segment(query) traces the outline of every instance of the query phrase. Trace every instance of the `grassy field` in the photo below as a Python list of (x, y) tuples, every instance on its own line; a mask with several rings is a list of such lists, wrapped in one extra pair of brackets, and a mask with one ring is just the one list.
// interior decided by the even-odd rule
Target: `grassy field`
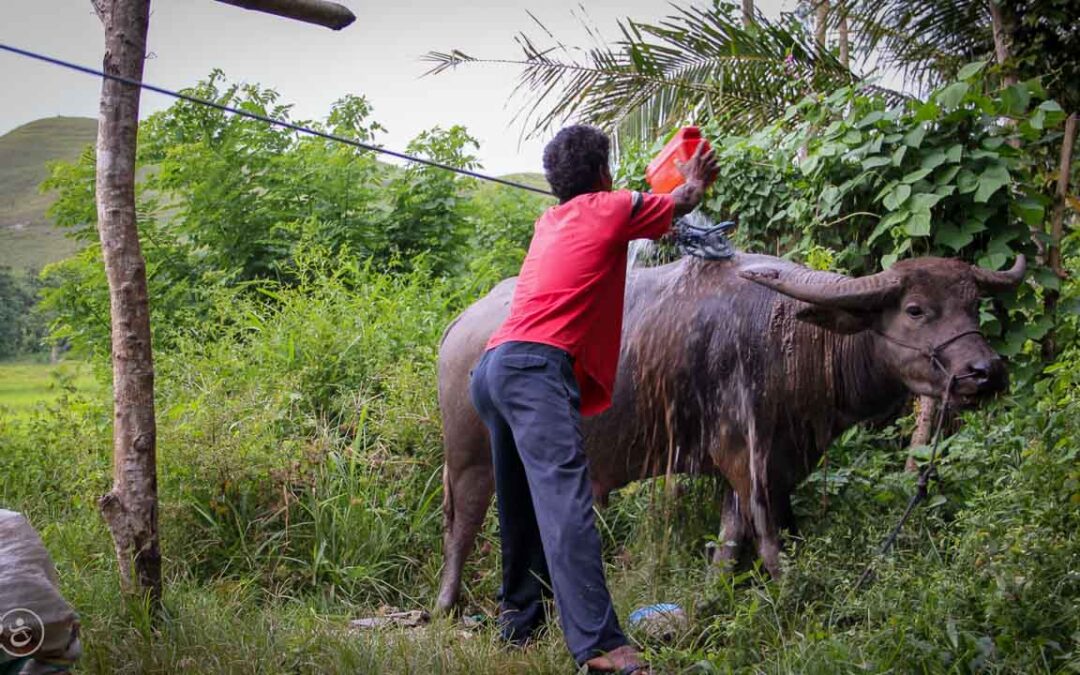
[(75, 160), (86, 146), (94, 142), (97, 121), (88, 118), (54, 117), (34, 121), (0, 136), (0, 264), (21, 273), (28, 267), (38, 268), (68, 256), (76, 249), (74, 243), (63, 236), (63, 232), (51, 224), (45, 214), (55, 196), (40, 193), (39, 186), (48, 174), (47, 163), (56, 160)]
[(90, 392), (99, 391), (102, 387), (94, 378), (88, 364), (77, 361), (68, 361), (57, 364), (40, 363), (31, 361), (21, 360), (12, 362), (0, 362), (0, 414), (9, 413), (18, 413), (32, 408), (37, 405), (54, 401), (67, 391)]

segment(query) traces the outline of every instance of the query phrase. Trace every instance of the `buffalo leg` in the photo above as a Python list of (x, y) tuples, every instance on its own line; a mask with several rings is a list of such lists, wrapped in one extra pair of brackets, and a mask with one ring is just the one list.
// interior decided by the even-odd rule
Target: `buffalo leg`
[(774, 487), (772, 491), (772, 512), (778, 529), (792, 536), (798, 536), (798, 529), (791, 501), (791, 493), (789, 489), (779, 489)]
[(770, 484), (769, 460), (772, 445), (757, 438), (751, 445), (750, 459), (751, 477), (750, 512), (759, 555), (766, 570), (773, 577), (780, 577), (780, 561), (781, 543), (772, 494), (775, 487)]
[(477, 533), (482, 525), (494, 491), (491, 462), (483, 462), (456, 469), (449, 462), (444, 470), (444, 564), (439, 594), (436, 605), (436, 613), (447, 613), (453, 609), (459, 598), (464, 564), (474, 545)]
[(740, 500), (737, 491), (733, 488), (729, 488), (725, 493), (722, 506), (722, 517), (721, 544), (713, 553), (712, 563), (726, 571), (733, 570), (738, 561), (742, 549), (749, 535), (746, 520), (740, 508)]

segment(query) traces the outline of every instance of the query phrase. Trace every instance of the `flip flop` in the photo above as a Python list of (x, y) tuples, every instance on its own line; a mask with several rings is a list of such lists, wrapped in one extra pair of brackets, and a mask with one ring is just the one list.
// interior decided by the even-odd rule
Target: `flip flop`
[(642, 663), (633, 665), (617, 670), (601, 670), (590, 668), (588, 670), (588, 675), (630, 675), (644, 671), (648, 671), (649, 668), (648, 664)]

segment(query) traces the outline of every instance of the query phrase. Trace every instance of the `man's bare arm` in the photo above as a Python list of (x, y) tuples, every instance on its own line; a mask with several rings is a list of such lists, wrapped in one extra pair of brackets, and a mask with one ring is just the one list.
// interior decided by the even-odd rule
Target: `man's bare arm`
[(704, 153), (704, 142), (699, 147), (692, 158), (677, 166), (687, 181), (672, 193), (675, 206), (674, 212), (676, 217), (685, 215), (697, 207), (703, 198), (706, 190), (717, 178), (719, 171), (713, 150)]

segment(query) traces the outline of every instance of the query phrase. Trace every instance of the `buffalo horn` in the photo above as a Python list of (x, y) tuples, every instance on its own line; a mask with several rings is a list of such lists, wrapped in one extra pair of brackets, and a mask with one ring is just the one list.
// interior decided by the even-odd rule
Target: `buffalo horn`
[(1012, 268), (1006, 271), (993, 271), (972, 265), (972, 269), (976, 281), (981, 290), (990, 293), (1010, 290), (1018, 286), (1023, 279), (1026, 271), (1026, 259), (1023, 254), (1019, 254), (1016, 259)]
[(902, 279), (895, 273), (888, 270), (869, 276), (854, 278), (834, 273), (804, 269), (786, 269), (782, 272), (768, 267), (743, 269), (741, 276), (793, 298), (812, 304), (851, 310), (871, 310), (881, 306), (902, 288)]

